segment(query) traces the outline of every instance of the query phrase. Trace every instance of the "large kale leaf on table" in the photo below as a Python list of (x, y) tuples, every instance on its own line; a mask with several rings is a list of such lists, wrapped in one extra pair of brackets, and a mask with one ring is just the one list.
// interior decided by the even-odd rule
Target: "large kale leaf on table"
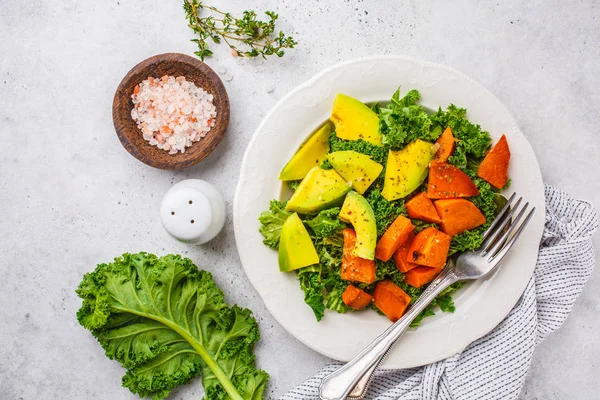
[(201, 375), (207, 399), (262, 400), (268, 377), (266, 372), (256, 369), (253, 348), (259, 337), (258, 325), (250, 310), (236, 306), (230, 307), (225, 303), (223, 293), (215, 284), (209, 272), (198, 270), (191, 260), (177, 255), (169, 255), (158, 258), (150, 253), (125, 254), (109, 264), (101, 264), (92, 272), (85, 275), (76, 293), (84, 300), (77, 316), (81, 325), (90, 330), (103, 347), (107, 356), (120, 362), (128, 370), (122, 380), (123, 385), (143, 397), (165, 399), (176, 386), (186, 383), (197, 375)]

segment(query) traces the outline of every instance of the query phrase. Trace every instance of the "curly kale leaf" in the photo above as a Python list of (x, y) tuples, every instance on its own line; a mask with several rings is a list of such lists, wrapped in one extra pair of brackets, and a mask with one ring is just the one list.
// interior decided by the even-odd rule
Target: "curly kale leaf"
[(413, 232), (415, 235), (427, 228), (432, 227), (438, 229), (440, 229), (438, 225), (434, 223), (431, 223), (420, 220), (415, 219), (411, 219), (411, 221), (414, 227), (415, 227)]
[(378, 146), (361, 139), (353, 141), (341, 139), (335, 135), (331, 135), (329, 139), (330, 152), (344, 151), (348, 151), (350, 150), (370, 156), (376, 162), (384, 165), (387, 160), (389, 149), (385, 146)]
[(305, 295), (304, 299), (306, 304), (310, 306), (314, 313), (318, 322), (323, 318), (325, 309), (324, 285), (321, 277), (322, 273), (322, 269), (321, 265), (314, 265), (312, 266), (305, 267), (298, 270), (298, 278), (300, 282), (301, 289), (303, 290)]
[(376, 271), (375, 282), (377, 282), (385, 279), (389, 279), (393, 281), (398, 284), (404, 281), (404, 274), (400, 273), (397, 268), (392, 258), (386, 262), (376, 259)]
[(108, 264), (101, 264), (92, 272), (85, 275), (76, 292), (83, 302), (77, 314), (79, 323), (94, 334), (109, 358), (118, 361), (128, 370), (122, 380), (123, 385), (142, 397), (166, 398), (173, 389), (201, 374), (207, 400), (249, 400), (262, 399), (268, 377), (267, 373), (255, 367), (253, 349), (259, 338), (258, 326), (250, 311), (236, 306), (230, 307), (225, 303), (223, 293), (215, 284), (209, 272), (198, 270), (191, 260), (175, 255), (160, 257), (147, 253), (125, 254)]
[(449, 159), (449, 163), (461, 168), (466, 168), (468, 158), (482, 159), (491, 145), (491, 138), (488, 132), (481, 129), (480, 125), (471, 123), (466, 117), (467, 110), (450, 104), (445, 112), (440, 107), (437, 112), (430, 117), (434, 125), (444, 129), (447, 127), (451, 127), (456, 143), (455, 151)]
[(378, 237), (382, 235), (390, 224), (400, 215), (407, 215), (406, 209), (402, 200), (394, 201), (390, 202), (383, 197), (379, 188), (373, 188), (367, 194), (366, 199), (373, 209), (376, 221)]
[(320, 321), (325, 314), (325, 309), (329, 309), (341, 313), (347, 312), (348, 308), (342, 300), (342, 294), (348, 283), (343, 281), (340, 275), (342, 264), (342, 249), (338, 245), (337, 241), (323, 240), (315, 240), (315, 245), (319, 254), (319, 264), (301, 268), (298, 272), (298, 278), (300, 281), (300, 286), (304, 292), (304, 300), (312, 309), (316, 319)]
[(404, 97), (400, 97), (401, 91), (399, 87), (393, 95), (390, 102), (392, 108), (399, 109), (415, 105), (417, 101), (421, 99), (421, 96), (418, 90), (414, 89), (409, 91)]
[(342, 299), (342, 295), (344, 291), (348, 284), (340, 279), (337, 279), (328, 283), (332, 286), (328, 291), (325, 297), (325, 304), (326, 308), (335, 311), (339, 313), (344, 313), (348, 311), (349, 307), (344, 303)]
[[(429, 306), (424, 309), (413, 321), (410, 326), (413, 327), (418, 327), (424, 318), (426, 317), (435, 315), (434, 309), (437, 305), (443, 313), (444, 312), (452, 313), (455, 311), (455, 307), (454, 302), (452, 298), (452, 294), (462, 287), (465, 284), (462, 282), (456, 282), (447, 288), (431, 302)], [(421, 288), (417, 296), (420, 296), (424, 288)], [(410, 295), (413, 297), (413, 294)]]
[(323, 238), (332, 236), (338, 233), (346, 227), (346, 226), (339, 218), (340, 207), (335, 207), (321, 211), (315, 218), (305, 221), (305, 222), (312, 230), (317, 238)]
[(441, 128), (438, 126), (433, 126), (431, 119), (424, 108), (416, 103), (420, 98), (420, 93), (416, 90), (411, 90), (402, 98), (400, 98), (400, 87), (393, 96), (388, 106), (380, 109), (380, 128), (383, 134), (383, 143), (387, 145), (393, 150), (400, 150), (409, 143), (419, 139), (429, 141), (434, 141), (441, 135)]
[(330, 162), (329, 159), (326, 159), (321, 163), (320, 168), (324, 170), (329, 170), (333, 169), (333, 167)]
[(496, 215), (497, 206), (495, 198), (496, 193), (489, 183), (480, 178), (474, 178), (473, 181), (477, 187), (479, 191), (479, 195), (471, 198), (470, 199), (479, 209), (485, 216), (487, 222), (485, 227), (489, 226), (494, 219)]
[(341, 243), (336, 235), (329, 238), (321, 239), (313, 239), (316, 248), (319, 254), (320, 262), (319, 264), (303, 268), (298, 271), (298, 277), (301, 287), (305, 294), (305, 301), (312, 309), (318, 322), (323, 318), (325, 309), (330, 309), (340, 313), (346, 312), (348, 308), (342, 301), (341, 296), (347, 285), (340, 277), (342, 252)]
[(291, 214), (285, 210), (285, 204), (277, 200), (272, 200), (269, 207), (269, 211), (263, 211), (259, 217), (259, 221), (261, 224), (259, 231), (264, 237), (263, 243), (273, 249), (277, 249), (279, 244), (280, 234), (283, 225), (285, 221)]
[(290, 188), (292, 191), (296, 191), (299, 186), (301, 182), (301, 180), (297, 180), (295, 181), (288, 181), (287, 183)]

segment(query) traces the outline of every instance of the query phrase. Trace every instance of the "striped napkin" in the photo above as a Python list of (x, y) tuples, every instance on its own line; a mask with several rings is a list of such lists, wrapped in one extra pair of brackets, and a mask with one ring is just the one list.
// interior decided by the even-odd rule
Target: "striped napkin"
[[(365, 398), (378, 400), (493, 399), (514, 399), (518, 397), (525, 380), (534, 349), (546, 336), (560, 327), (566, 318), (592, 272), (595, 264), (595, 257), (591, 239), (598, 228), (598, 215), (592, 204), (586, 201), (573, 199), (562, 190), (546, 185), (545, 189), (546, 207), (546, 222), (537, 263), (533, 276), (518, 303), (506, 318), (490, 333), (469, 345), (465, 350), (446, 359), (423, 367), (405, 370), (388, 370), (377, 373)], [(306, 382), (284, 395), (280, 400), (309, 400), (318, 399), (318, 387), (322, 378), (338, 368), (339, 363), (326, 367)]]

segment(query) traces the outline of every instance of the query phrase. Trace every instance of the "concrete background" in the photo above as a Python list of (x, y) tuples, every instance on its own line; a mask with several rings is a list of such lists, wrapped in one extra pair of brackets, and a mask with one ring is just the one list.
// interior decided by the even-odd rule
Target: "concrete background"
[[(330, 1), (305, 0), (219, 1), (223, 8), (232, 11), (272, 9), (280, 13), (279, 27), (294, 35), (300, 45), (283, 58), (265, 62), (233, 59), (223, 47), (215, 47), (215, 56), (207, 62), (221, 75), (231, 98), (232, 119), (226, 138), (213, 154), (197, 166), (181, 172), (158, 171), (140, 163), (125, 152), (114, 133), (111, 117), (111, 100), (118, 82), (133, 65), (150, 56), (165, 52), (194, 52), (180, 1), (136, 0), (104, 1), (42, 0), (34, 2), (1, 2), (0, 15), (0, 202), (3, 211), (0, 226), (1, 285), (0, 290), (0, 399), (126, 399), (134, 397), (120, 386), (122, 367), (107, 359), (91, 335), (76, 324), (75, 313), (81, 303), (73, 292), (84, 273), (122, 253), (144, 250), (160, 254), (179, 252), (192, 258), (201, 267), (211, 271), (231, 302), (253, 309), (259, 320), (263, 337), (257, 348), (259, 366), (272, 374), (268, 397), (273, 398), (312, 375), (329, 361), (300, 344), (273, 320), (244, 276), (237, 256), (230, 218), (217, 240), (198, 248), (171, 241), (158, 222), (158, 204), (165, 191), (175, 182), (190, 177), (206, 179), (217, 185), (227, 200), (229, 215), (242, 154), (256, 126), (272, 105), (290, 89), (337, 61), (376, 54), (399, 54), (450, 65), (484, 84), (505, 103), (534, 147), (546, 182), (568, 190), (571, 194), (600, 204), (599, 148), (597, 140), (600, 127), (600, 12), (597, 1), (427, 1), (362, 0)], [(600, 399), (600, 317), (600, 276), (592, 277), (563, 327), (537, 349), (521, 399)], [(172, 399), (198, 399), (202, 392), (199, 379), (174, 393)], [(600, 236), (595, 237), (596, 250), (600, 249)]]

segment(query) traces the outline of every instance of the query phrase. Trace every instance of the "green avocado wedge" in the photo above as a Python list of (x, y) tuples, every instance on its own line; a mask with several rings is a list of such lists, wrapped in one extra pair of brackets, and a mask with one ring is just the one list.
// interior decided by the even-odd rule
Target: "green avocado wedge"
[(377, 237), (377, 232), (376, 221), (373, 209), (364, 197), (354, 191), (350, 191), (347, 195), (339, 214), (340, 219), (345, 222), (352, 224), (356, 233), (357, 239), (353, 254), (359, 257), (370, 260), (374, 260)]
[(317, 252), (307, 230), (300, 219), (297, 213), (293, 213), (285, 222), (281, 230), (280, 242), (278, 252), (278, 259), (280, 271), (287, 272), (311, 265), (319, 263), (319, 257)]
[(435, 154), (434, 145), (421, 139), (410, 143), (400, 151), (394, 151), (390, 150), (387, 163), (383, 190), (382, 195), (386, 200), (391, 201), (405, 197), (411, 193), (420, 186), (427, 176), (428, 172), (428, 167)]
[(361, 196), (379, 176), (383, 169), (382, 165), (374, 161), (369, 156), (350, 150), (348, 151), (340, 151), (331, 153), (326, 156), (332, 166), (346, 181), (351, 183), (353, 187)]
[(286, 211), (304, 214), (313, 214), (319, 211), (339, 204), (351, 188), (351, 184), (347, 182), (334, 170), (324, 170), (318, 167), (313, 167), (300, 184), (289, 201), (287, 202)]
[(357, 140), (361, 139), (378, 146), (382, 146), (382, 135), (380, 132), (380, 127), (379, 116), (365, 104), (354, 98), (342, 94), (338, 94), (335, 99), (333, 108), (330, 120), (334, 123), (337, 136), (342, 139), (349, 140)]
[(328, 122), (317, 130), (300, 148), (286, 165), (280, 173), (279, 180), (285, 181), (302, 180), (313, 167), (318, 166), (324, 161), (329, 150), (328, 140), (332, 130), (331, 123)]

